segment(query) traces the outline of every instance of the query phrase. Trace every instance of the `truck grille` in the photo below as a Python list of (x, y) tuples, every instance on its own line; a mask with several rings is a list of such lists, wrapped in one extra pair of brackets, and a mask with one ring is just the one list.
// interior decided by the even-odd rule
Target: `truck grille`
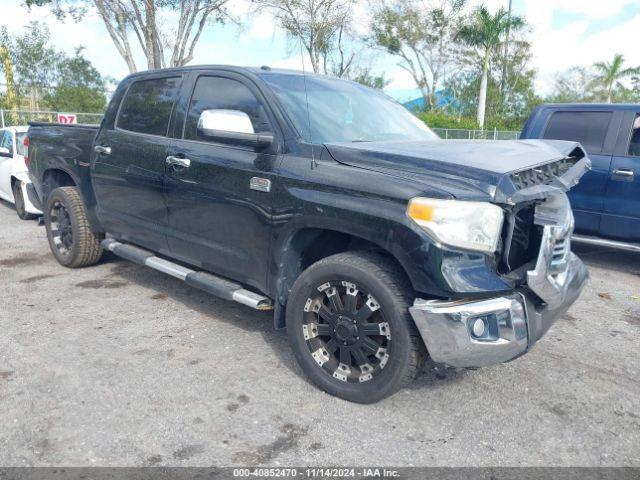
[(540, 227), (534, 224), (535, 204), (528, 204), (519, 208), (511, 213), (507, 214), (503, 236), (503, 252), (501, 264), (502, 266), (501, 270), (506, 273), (518, 268), (537, 258), (539, 252), (542, 232)]
[(570, 234), (562, 238), (557, 239), (554, 246), (549, 268), (550, 273), (560, 273), (565, 271), (567, 263), (570, 250)]
[(569, 170), (574, 165), (578, 162), (579, 157), (568, 157), (561, 160), (511, 174), (511, 178), (518, 191), (532, 186), (551, 183), (554, 178), (561, 176)]

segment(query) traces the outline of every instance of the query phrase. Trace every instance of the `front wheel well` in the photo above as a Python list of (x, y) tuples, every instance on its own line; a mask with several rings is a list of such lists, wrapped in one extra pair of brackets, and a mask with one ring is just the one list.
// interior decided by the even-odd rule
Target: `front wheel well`
[[(359, 251), (364, 252), (373, 252), (388, 258), (398, 266), (400, 271), (408, 278), (407, 273), (398, 260), (388, 251), (371, 241), (347, 233), (324, 229), (308, 228), (300, 230), (293, 235), (283, 253), (279, 263), (279, 271), (277, 283), (277, 307), (281, 307), (283, 313), (291, 289), (298, 276), (309, 267), (320, 260), (339, 253)], [(276, 329), (285, 327), (284, 316), (276, 314), (275, 321)]]

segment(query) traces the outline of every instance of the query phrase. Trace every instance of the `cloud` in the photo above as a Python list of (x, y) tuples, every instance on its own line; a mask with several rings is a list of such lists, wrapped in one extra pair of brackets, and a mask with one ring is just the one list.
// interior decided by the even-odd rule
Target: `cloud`
[[(522, 0), (513, 2), (514, 14), (523, 15), (532, 28), (530, 38), (532, 42), (532, 64), (538, 71), (536, 89), (545, 94), (551, 89), (556, 74), (574, 65), (589, 65), (598, 61), (609, 61), (615, 53), (623, 54), (629, 66), (640, 65), (640, 51), (634, 41), (640, 31), (640, 8), (638, 0)], [(265, 64), (280, 68), (302, 69), (298, 45), (287, 41), (285, 35), (268, 12), (255, 12), (249, 0), (234, 0), (229, 3), (231, 13), (245, 22), (242, 31), (231, 25), (207, 27), (196, 49), (194, 63)], [(23, 34), (30, 20), (39, 20), (49, 26), (53, 46), (71, 55), (76, 47), (84, 45), (86, 56), (102, 73), (119, 79), (128, 74), (127, 66), (115, 48), (100, 18), (90, 10), (81, 22), (68, 21), (63, 23), (54, 18), (47, 7), (33, 7), (29, 12), (23, 5), (23, 0), (2, 0), (2, 23), (14, 34)], [(399, 67), (397, 58), (380, 53), (374, 62), (378, 70), (391, 79), (390, 90), (404, 90), (416, 88), (410, 75)], [(355, 9), (354, 27), (358, 34), (365, 34), (370, 20), (371, 11), (368, 0), (363, 0)], [(492, 11), (508, 5), (507, 0), (483, 0), (484, 4)], [(145, 68), (146, 62), (132, 34), (131, 41), (135, 49), (139, 68)], [(306, 58), (305, 69), (311, 71), (311, 66)], [(469, 8), (481, 4), (480, 0), (475, 0)], [(169, 26), (171, 18), (167, 17), (163, 21)]]
[[(640, 51), (630, 39), (635, 38), (640, 30), (640, 10), (635, 2), (628, 0), (591, 0), (587, 1), (573, 0), (528, 0), (523, 14), (533, 28), (532, 39), (533, 66), (539, 71), (536, 86), (540, 93), (548, 93), (551, 89), (556, 75), (574, 65), (587, 66), (599, 61), (610, 61), (616, 52), (623, 54), (628, 65), (640, 65)], [(554, 25), (554, 17), (560, 13), (580, 14), (577, 19), (561, 26)], [(606, 28), (595, 29), (595, 25), (606, 19), (618, 18), (622, 14), (623, 19)], [(623, 16), (626, 11), (633, 12), (627, 18)]]
[(410, 73), (403, 69), (399, 69), (394, 71), (390, 79), (387, 89), (391, 90), (394, 89), (415, 89), (416, 85)]
[(303, 70), (308, 73), (313, 73), (313, 68), (309, 57), (307, 54), (301, 55), (293, 56), (280, 60), (271, 63), (270, 66), (273, 68), (287, 69), (299, 71)]
[(610, 17), (618, 15), (628, 6), (634, 4), (636, 0), (541, 0), (533, 1), (529, 0), (530, 9), (529, 14), (536, 12), (552, 11), (579, 14), (591, 19)]
[(280, 30), (277, 27), (276, 21), (273, 16), (267, 13), (261, 13), (251, 19), (245, 35), (242, 35), (241, 39), (243, 42), (247, 42), (265, 40), (272, 40), (277, 35), (281, 34)]
[(44, 23), (49, 29), (51, 36), (51, 42), (54, 47), (70, 55), (80, 46), (85, 47), (85, 56), (91, 60), (95, 65), (99, 65), (100, 73), (120, 78), (128, 73), (126, 65), (117, 52), (105, 28), (97, 15), (89, 12), (81, 22), (74, 22), (70, 20), (63, 23), (57, 20), (46, 7), (33, 7), (29, 10), (25, 8), (20, 0), (3, 0), (2, 15), (4, 19), (11, 19), (5, 25), (10, 33), (17, 35), (24, 34), (29, 22), (36, 21)]

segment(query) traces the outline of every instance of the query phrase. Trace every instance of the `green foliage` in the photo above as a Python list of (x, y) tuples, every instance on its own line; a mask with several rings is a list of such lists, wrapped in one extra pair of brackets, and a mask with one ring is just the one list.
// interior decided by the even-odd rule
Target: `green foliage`
[[(49, 32), (45, 25), (32, 21), (24, 34), (12, 37), (4, 34), (3, 43), (7, 43), (13, 67), (19, 107), (34, 110), (50, 109), (60, 111), (87, 112), (100, 112), (106, 108), (105, 82), (97, 70), (83, 55), (82, 49), (77, 49), (74, 56), (69, 57), (49, 45), (50, 39)], [(8, 107), (6, 99), (0, 99), (4, 103), (3, 108)]]
[(23, 35), (14, 38), (10, 49), (12, 56), (20, 94), (30, 96), (33, 109), (38, 107), (38, 94), (42, 87), (50, 85), (55, 81), (56, 67), (62, 59), (62, 54), (49, 47), (49, 32), (46, 26), (35, 22), (31, 22)]
[(585, 103), (598, 101), (596, 92), (597, 87), (595, 76), (591, 69), (584, 67), (574, 66), (556, 75), (552, 92), (544, 101), (551, 103)]
[(430, 127), (433, 128), (469, 129), (476, 129), (477, 126), (474, 118), (464, 117), (450, 114), (440, 110), (433, 110), (425, 112), (418, 112), (416, 115)]
[(458, 35), (461, 40), (469, 46), (482, 48), (483, 52), (490, 51), (501, 43), (504, 35), (509, 29), (516, 31), (524, 27), (525, 23), (523, 17), (511, 16), (505, 9), (501, 8), (494, 14), (491, 14), (486, 7), (480, 6), (474, 13), (471, 18), (470, 22), (461, 27)]
[[(474, 12), (469, 22), (461, 28), (458, 35), (462, 42), (471, 47), (476, 49), (479, 55), (481, 70), (481, 79), (479, 85), (479, 92), (477, 106), (477, 123), (481, 129), (485, 124), (489, 77), (491, 65), (491, 60), (495, 50), (502, 44), (503, 37), (507, 37), (509, 31), (518, 31), (526, 25), (521, 17), (513, 16), (507, 11), (501, 8), (493, 15), (483, 6), (479, 6)], [(502, 58), (503, 70), (501, 80), (501, 86), (506, 80), (506, 59)], [(504, 94), (502, 86), (500, 94)]]
[(634, 68), (623, 68), (624, 58), (622, 54), (615, 54), (611, 62), (597, 62), (592, 66), (596, 72), (596, 79), (606, 92), (607, 103), (611, 103), (613, 99), (614, 91), (626, 89), (621, 80), (640, 73), (640, 67)]
[[(536, 72), (528, 66), (531, 58), (531, 45), (523, 39), (517, 37), (512, 40), (506, 58), (503, 49), (495, 49), (491, 54), (487, 76), (485, 128), (505, 130), (520, 130), (533, 108), (542, 102), (541, 98), (535, 94), (534, 81)], [(482, 74), (482, 66), (476, 61), (472, 61), (470, 67), (463, 70), (449, 80), (445, 86), (445, 93), (447, 97), (455, 98), (455, 102), (445, 110), (463, 118), (470, 119), (476, 117)], [(478, 128), (477, 119), (471, 128)], [(506, 82), (502, 80), (505, 73)]]
[(396, 0), (390, 3), (384, 2), (374, 13), (370, 28), (369, 43), (399, 58), (401, 67), (411, 75), (416, 85), (421, 91), (426, 104), (432, 108), (435, 104), (435, 93), (440, 86), (447, 70), (455, 63), (455, 55), (458, 47), (455, 41), (455, 36), (462, 18), (462, 12), (467, 0), (444, 0), (435, 5), (411, 0)]
[(106, 99), (103, 93), (105, 85), (99, 72), (82, 54), (82, 49), (77, 49), (74, 56), (70, 58), (64, 58), (57, 67), (58, 73), (58, 86), (45, 97), (45, 101), (50, 109), (58, 111), (101, 112), (106, 108)]
[(360, 69), (356, 69), (348, 75), (349, 79), (356, 82), (366, 86), (372, 88), (380, 90), (384, 89), (390, 82), (390, 81), (386, 79), (384, 73), (380, 74), (381, 75), (374, 74), (370, 68), (362, 68)]
[[(640, 103), (640, 67), (624, 67), (624, 56), (616, 54), (611, 62), (599, 62), (590, 67), (574, 66), (556, 75), (553, 92), (545, 98), (545, 102), (562, 103), (623, 102), (632, 103)], [(624, 82), (628, 79), (630, 84)]]
[[(440, 128), (474, 130), (478, 128), (476, 121), (475, 116), (466, 116), (456, 115), (440, 110), (433, 110), (426, 112), (419, 112), (415, 114), (431, 128)], [(505, 119), (498, 117), (488, 118), (485, 128), (486, 130), (513, 131), (520, 131), (524, 125), (526, 118), (510, 119)]]

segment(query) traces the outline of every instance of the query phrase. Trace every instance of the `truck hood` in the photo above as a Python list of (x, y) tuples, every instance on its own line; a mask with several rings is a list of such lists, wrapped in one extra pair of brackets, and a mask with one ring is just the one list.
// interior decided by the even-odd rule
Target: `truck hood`
[(580, 143), (552, 140), (477, 141), (436, 140), (419, 142), (385, 142), (329, 143), (325, 145), (332, 157), (338, 162), (355, 167), (368, 169), (406, 178), (411, 178), (430, 186), (435, 186), (456, 198), (491, 200), (497, 203), (513, 203), (530, 198), (542, 198), (549, 194), (548, 189), (558, 188), (565, 191), (575, 184), (585, 171), (591, 166)]

